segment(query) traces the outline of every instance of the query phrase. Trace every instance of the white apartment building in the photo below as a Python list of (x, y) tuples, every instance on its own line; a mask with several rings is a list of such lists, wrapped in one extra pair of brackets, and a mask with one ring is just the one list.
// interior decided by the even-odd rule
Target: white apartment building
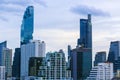
[(99, 63), (98, 66), (94, 66), (91, 71), (89, 77), (85, 80), (111, 80), (112, 79), (114, 74), (113, 73), (113, 63), (109, 63), (105, 62), (107, 63)]

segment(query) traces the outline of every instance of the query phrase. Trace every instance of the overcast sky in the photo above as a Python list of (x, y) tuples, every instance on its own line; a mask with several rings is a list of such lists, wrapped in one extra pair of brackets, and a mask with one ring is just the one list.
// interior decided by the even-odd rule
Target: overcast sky
[(45, 52), (52, 51), (58, 51), (59, 49), (63, 49), (67, 55), (67, 46), (68, 44), (72, 46), (72, 49), (76, 47), (77, 40), (79, 37), (79, 19), (82, 18), (87, 18), (88, 13), (92, 14), (93, 42), (93, 56), (96, 52), (101, 51), (107, 51), (108, 53), (110, 42), (113, 41), (120, 40), (120, 0), (0, 0), (0, 42), (7, 40), (8, 42), (8, 47), (14, 49), (14, 48), (19, 47), (20, 41), (20, 28), (22, 21), (23, 15), (25, 10), (28, 5), (33, 5), (34, 7), (35, 13), (34, 22), (35, 20), (34, 27), (34, 39), (41, 40), (46, 42), (47, 51)]

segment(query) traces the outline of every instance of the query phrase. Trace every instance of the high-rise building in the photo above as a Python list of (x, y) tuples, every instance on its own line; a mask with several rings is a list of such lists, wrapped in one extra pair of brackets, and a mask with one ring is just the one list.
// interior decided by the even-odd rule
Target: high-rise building
[(2, 66), (2, 53), (4, 48), (7, 48), (7, 41), (3, 41), (5, 42), (0, 43), (0, 66)]
[(33, 39), (33, 35), (32, 37), (34, 26), (34, 10), (33, 6), (28, 6), (26, 9), (26, 10), (24, 14), (22, 23), (21, 28), (21, 45), (24, 44), (29, 43), (29, 41)]
[(113, 63), (98, 63), (98, 65), (93, 67), (90, 73), (89, 78), (88, 76), (86, 80), (110, 80), (114, 77), (113, 70)]
[(46, 58), (47, 64), (46, 62), (47, 66), (46, 73), (46, 78), (45, 76), (46, 80), (66, 80), (66, 66), (65, 55), (63, 51), (61, 50), (58, 52), (50, 53), (52, 52), (47, 53)]
[(72, 55), (71, 59), (72, 57), (72, 74), (73, 80), (82, 80), (86, 79), (89, 75), (90, 71), (92, 67), (92, 60), (90, 54), (91, 56), (91, 49), (79, 47), (78, 47), (74, 49), (73, 49), (71, 53)]
[(109, 51), (108, 60), (109, 62), (113, 62), (113, 61), (118, 59), (119, 56), (120, 58), (120, 41), (113, 41), (115, 42), (111, 42)]
[[(20, 74), (21, 78), (24, 78), (28, 76), (28, 72), (29, 68), (28, 70), (29, 61), (30, 57), (41, 57), (41, 49), (46, 49), (45, 48), (41, 48), (41, 42), (38, 40), (34, 40), (36, 41), (30, 41), (29, 43), (21, 45), (21, 76)], [(45, 47), (45, 46), (44, 45), (44, 47)], [(43, 51), (44, 51), (45, 50), (43, 50)], [(45, 53), (44, 52), (44, 54), (45, 54)]]
[(117, 69), (120, 69), (120, 65), (119, 67), (120, 61), (120, 41), (113, 41), (115, 42), (111, 42), (108, 56), (108, 62), (112, 62), (114, 67), (113, 66), (114, 70), (114, 73), (116, 73)]
[(0, 66), (0, 80), (6, 80), (5, 75), (5, 66)]
[(12, 77), (16, 80), (20, 80), (20, 53), (21, 49), (20, 48), (16, 48), (15, 50), (13, 62), (12, 71)]
[(73, 80), (81, 80), (86, 79), (89, 75), (90, 71), (92, 67), (92, 29), (91, 16), (92, 15), (88, 14), (88, 19), (80, 19), (80, 38), (78, 39), (77, 46), (75, 49), (71, 50), (71, 55), (70, 57), (71, 61), (70, 65), (72, 65), (71, 69)]
[(2, 65), (5, 66), (6, 77), (8, 78), (8, 79), (12, 77), (12, 49), (4, 48), (2, 54)]
[(78, 39), (78, 41), (77, 45), (80, 46), (87, 48), (92, 48), (92, 29), (91, 16), (92, 15), (88, 14), (88, 19), (80, 19), (80, 39)]
[(100, 63), (106, 62), (106, 52), (104, 51), (100, 52), (97, 52), (97, 54), (95, 56), (94, 66), (97, 66), (99, 62)]

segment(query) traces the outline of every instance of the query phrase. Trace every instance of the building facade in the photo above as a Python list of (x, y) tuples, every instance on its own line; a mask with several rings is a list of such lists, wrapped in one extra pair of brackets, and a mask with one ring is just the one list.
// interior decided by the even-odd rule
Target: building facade
[(109, 62), (113, 62), (113, 61), (118, 59), (119, 56), (120, 58), (120, 41), (113, 41), (115, 42), (111, 42), (109, 51), (108, 60)]
[(6, 77), (8, 78), (8, 79), (12, 77), (12, 49), (4, 48), (2, 54), (2, 65), (5, 66)]
[(95, 56), (94, 66), (97, 66), (99, 62), (100, 63), (106, 62), (106, 52), (104, 51), (100, 52), (97, 52), (97, 54)]
[(6, 80), (5, 75), (5, 66), (0, 66), (0, 80)]
[[(41, 46), (41, 42), (38, 40), (34, 40), (36, 41), (32, 41), (27, 44), (23, 44), (21, 47), (21, 74), (20, 74), (22, 78), (23, 78), (28, 76), (28, 72), (29, 68), (28, 70), (29, 61), (30, 57), (41, 57), (41, 52), (40, 54), (41, 49), (40, 44)], [(42, 49), (44, 49), (43, 47)]]
[(29, 60), (29, 76), (40, 77), (45, 77), (45, 68), (43, 70), (43, 67), (45, 67), (45, 61), (45, 57), (31, 57)]
[(93, 67), (90, 73), (89, 78), (88, 76), (86, 80), (110, 80), (114, 77), (113, 70), (113, 63), (98, 63), (98, 65)]
[(26, 10), (24, 14), (22, 23), (21, 28), (21, 45), (24, 44), (29, 43), (29, 41), (33, 39), (33, 35), (31, 34), (33, 34), (34, 26), (34, 10), (33, 6), (28, 6), (26, 9)]
[(80, 46), (87, 48), (92, 48), (92, 29), (91, 16), (92, 15), (88, 14), (88, 19), (80, 19), (80, 39), (78, 39), (78, 41), (77, 45)]
[(2, 53), (4, 48), (7, 48), (7, 41), (3, 41), (5, 42), (1, 42), (0, 45), (0, 66), (2, 66)]
[(12, 71), (12, 77), (16, 80), (20, 80), (20, 57), (21, 49), (20, 48), (16, 48), (15, 50), (13, 62)]
[(114, 73), (116, 73), (117, 69), (120, 69), (120, 65), (119, 67), (120, 61), (120, 41), (115, 41), (111, 42), (108, 56), (108, 62), (112, 62), (114, 67)]
[(47, 61), (46, 65), (47, 63), (46, 68), (46, 74), (45, 79), (48, 80), (66, 80), (66, 65), (65, 56), (62, 50), (61, 50), (58, 52), (50, 53), (52, 52), (47, 53), (46, 58), (46, 63)]
[(72, 55), (72, 74), (73, 80), (83, 80), (87, 78), (88, 77), (92, 67), (91, 51), (91, 49), (79, 47), (78, 47), (74, 49), (73, 49), (71, 53)]

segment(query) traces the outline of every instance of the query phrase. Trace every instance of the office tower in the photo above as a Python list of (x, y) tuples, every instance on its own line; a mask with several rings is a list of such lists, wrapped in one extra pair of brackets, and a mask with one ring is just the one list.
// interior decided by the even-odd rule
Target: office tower
[(0, 66), (2, 66), (2, 55), (3, 49), (7, 47), (7, 41), (3, 41), (5, 42), (0, 43)]
[(91, 16), (92, 15), (88, 14), (88, 19), (80, 19), (80, 39), (78, 39), (78, 41), (77, 45), (80, 46), (84, 47), (85, 48), (92, 48), (92, 29)]
[(88, 78), (85, 80), (110, 80), (114, 77), (113, 70), (113, 63), (98, 63), (98, 65), (93, 67)]
[(91, 56), (91, 49), (87, 48), (78, 47), (76, 48), (71, 51), (72, 59), (72, 74), (73, 80), (82, 80), (86, 79), (89, 75), (90, 71), (92, 67), (92, 60), (90, 54)]
[(50, 52), (46, 54), (46, 58), (47, 64), (46, 62), (47, 66), (46, 73), (47, 74), (45, 78), (45, 80), (66, 80), (66, 66), (65, 55), (63, 51), (61, 50), (58, 52), (50, 53), (52, 52)]
[(97, 52), (97, 54), (95, 56), (94, 66), (97, 66), (99, 62), (100, 63), (106, 62), (106, 52), (104, 51), (100, 52)]
[(120, 41), (113, 41), (115, 42), (111, 42), (108, 56), (108, 62), (112, 62), (114, 67), (113, 66), (114, 70), (114, 73), (116, 73), (117, 69), (120, 69), (120, 65), (119, 67), (120, 61), (120, 57), (119, 59), (120, 55)]
[(12, 73), (12, 77), (16, 80), (20, 80), (20, 53), (21, 49), (19, 48), (15, 48), (14, 59), (13, 60)]
[(6, 77), (8, 78), (8, 79), (12, 77), (12, 49), (4, 48), (2, 54), (2, 65), (5, 66)]
[(71, 62), (70, 64), (72, 65), (71, 70), (72, 71), (71, 74), (72, 74), (73, 80), (79, 80), (86, 79), (89, 75), (90, 71), (92, 67), (92, 29), (91, 16), (92, 15), (88, 14), (88, 19), (80, 19), (80, 38), (78, 39), (77, 46), (75, 49), (71, 50)]
[(29, 76), (40, 77), (45, 77), (45, 67), (44, 69), (45, 65), (45, 57), (31, 57), (29, 60)]
[(26, 9), (26, 10), (24, 14), (22, 23), (21, 28), (21, 45), (24, 44), (30, 43), (28, 42), (33, 39), (33, 35), (32, 37), (34, 26), (34, 10), (33, 6), (28, 6)]
[[(41, 46), (41, 42), (38, 40), (34, 40), (36, 41), (30, 41), (29, 43), (21, 45), (21, 75), (19, 75), (23, 78), (27, 77), (28, 76), (28, 72), (29, 58), (32, 57), (41, 57), (41, 52), (40, 54), (41, 48), (40, 44)], [(43, 47), (42, 49), (44, 49)]]
[(117, 58), (120, 57), (120, 41), (113, 41), (115, 42), (111, 42), (109, 51), (108, 60), (110, 62), (114, 62), (114, 60), (115, 60), (119, 59)]
[(0, 80), (5, 80), (5, 66), (0, 66)]

